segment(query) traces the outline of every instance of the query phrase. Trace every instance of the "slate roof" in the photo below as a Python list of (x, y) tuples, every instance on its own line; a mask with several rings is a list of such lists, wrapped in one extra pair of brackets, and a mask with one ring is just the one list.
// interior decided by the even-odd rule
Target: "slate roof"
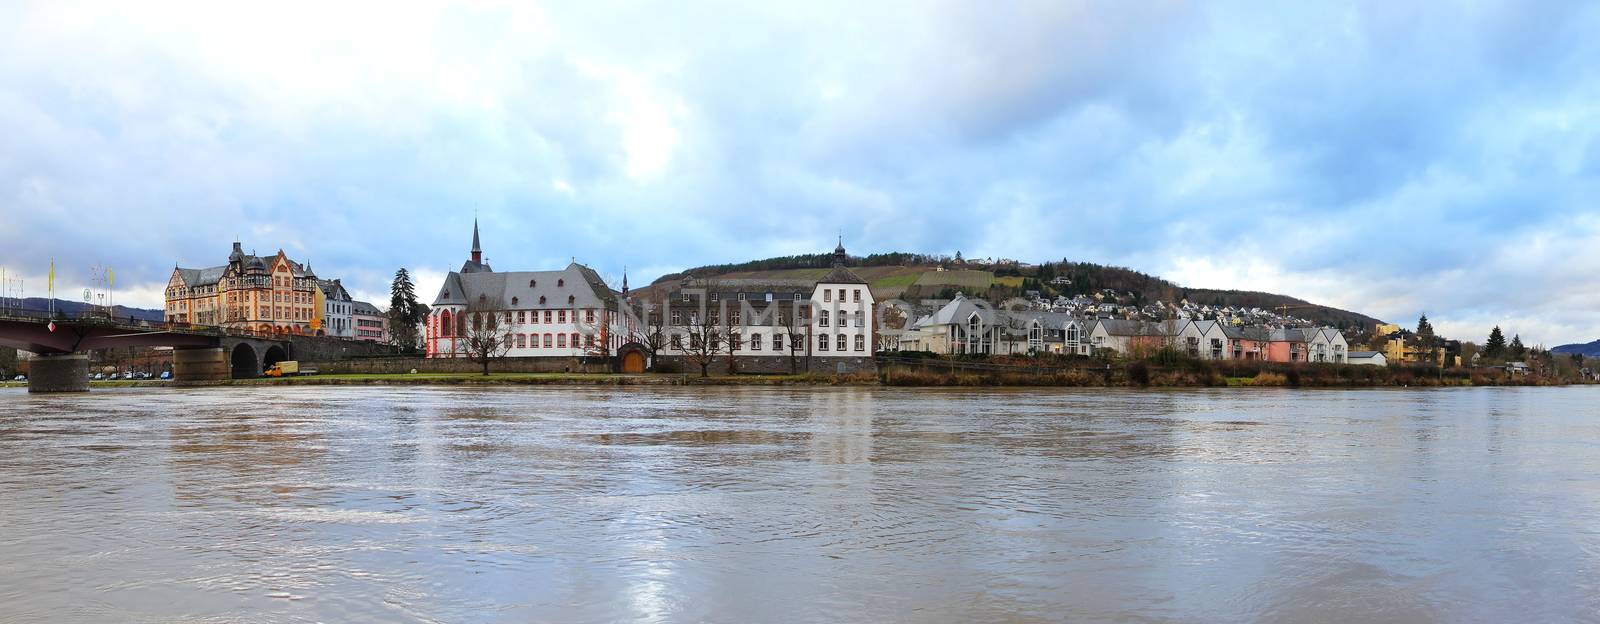
[(1361, 358), (1372, 358), (1381, 354), (1380, 352), (1372, 351), (1348, 351), (1348, 357), (1352, 359)]
[(377, 316), (382, 316), (385, 314), (369, 302), (362, 301), (354, 301), (352, 304), (352, 315)]
[(828, 273), (815, 282), (819, 284), (867, 284), (867, 282), (848, 268), (840, 264), (835, 264)]
[[(559, 271), (449, 273), (433, 305), (470, 305), (480, 301), (491, 309), (508, 309), (546, 307), (606, 308), (616, 301), (616, 296), (605, 284), (602, 278), (590, 268), (573, 262)], [(540, 304), (540, 297), (544, 297), (544, 303)]]

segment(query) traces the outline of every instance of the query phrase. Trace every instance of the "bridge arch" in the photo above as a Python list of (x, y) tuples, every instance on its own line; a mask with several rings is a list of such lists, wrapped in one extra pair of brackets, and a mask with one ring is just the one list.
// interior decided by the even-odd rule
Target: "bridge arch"
[(259, 377), (262, 371), (256, 351), (249, 343), (241, 342), (232, 347), (231, 358), (231, 377), (235, 379), (246, 379)]
[(263, 355), (262, 366), (262, 370), (265, 370), (277, 363), (288, 359), (287, 355), (283, 347), (276, 344), (267, 347)]

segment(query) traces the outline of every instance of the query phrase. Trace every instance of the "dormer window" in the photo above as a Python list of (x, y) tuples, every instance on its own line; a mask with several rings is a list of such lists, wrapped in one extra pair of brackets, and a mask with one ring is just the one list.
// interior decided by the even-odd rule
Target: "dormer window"
[(564, 279), (558, 279), (557, 285), (559, 287), (557, 288), (564, 287)]
[(546, 297), (544, 296), (540, 296), (539, 299), (539, 304), (542, 305), (546, 303)]
[(575, 296), (569, 295), (568, 299), (568, 303), (569, 305), (575, 303)]
[(534, 288), (536, 285), (536, 280), (530, 280), (529, 283), (529, 288)]
[(518, 305), (519, 301), (519, 297), (513, 297), (511, 301), (512, 305), (514, 306)]
[(478, 298), (479, 304), (484, 303), (488, 300), (487, 299), (486, 295), (482, 294), (480, 294)]

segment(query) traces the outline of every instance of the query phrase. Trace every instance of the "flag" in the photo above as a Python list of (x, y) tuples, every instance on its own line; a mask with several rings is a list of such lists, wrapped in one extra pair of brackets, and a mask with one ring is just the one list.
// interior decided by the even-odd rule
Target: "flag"
[(48, 276), (48, 289), (52, 294), (53, 292), (54, 276), (55, 272), (53, 259), (50, 264)]
[(108, 282), (108, 286), (114, 287), (114, 272), (108, 268), (107, 271)]

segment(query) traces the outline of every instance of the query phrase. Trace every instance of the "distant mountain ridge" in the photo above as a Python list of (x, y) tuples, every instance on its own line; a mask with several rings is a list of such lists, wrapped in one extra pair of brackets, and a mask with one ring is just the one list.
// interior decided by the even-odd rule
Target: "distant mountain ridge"
[(1585, 358), (1594, 357), (1600, 357), (1600, 339), (1589, 343), (1579, 344), (1570, 344), (1558, 346), (1551, 349), (1552, 353), (1569, 355), (1574, 354), (1582, 354)]
[[(130, 317), (141, 320), (156, 322), (164, 320), (164, 310), (135, 308), (118, 305), (114, 309), (113, 315), (117, 317)], [(54, 308), (68, 316), (74, 316), (88, 309), (96, 307), (82, 302), (56, 299)], [(23, 309), (30, 312), (43, 312), (51, 309), (49, 298), (29, 297), (21, 300)]]
[[(969, 261), (951, 257), (900, 252), (851, 257), (850, 266), (870, 284), (876, 299), (897, 298), (907, 299), (947, 298), (957, 291), (998, 302), (1032, 289), (1048, 295), (1089, 295), (1106, 290), (1132, 294), (1138, 304), (1189, 301), (1199, 305), (1228, 306), (1274, 310), (1284, 305), (1287, 314), (1346, 330), (1369, 332), (1379, 320), (1359, 313), (1311, 303), (1298, 298), (1266, 292), (1189, 288), (1132, 269), (1065, 260), (1034, 265), (1007, 262)], [(648, 288), (688, 278), (816, 279), (833, 263), (832, 254), (809, 254), (697, 267), (657, 278)]]

